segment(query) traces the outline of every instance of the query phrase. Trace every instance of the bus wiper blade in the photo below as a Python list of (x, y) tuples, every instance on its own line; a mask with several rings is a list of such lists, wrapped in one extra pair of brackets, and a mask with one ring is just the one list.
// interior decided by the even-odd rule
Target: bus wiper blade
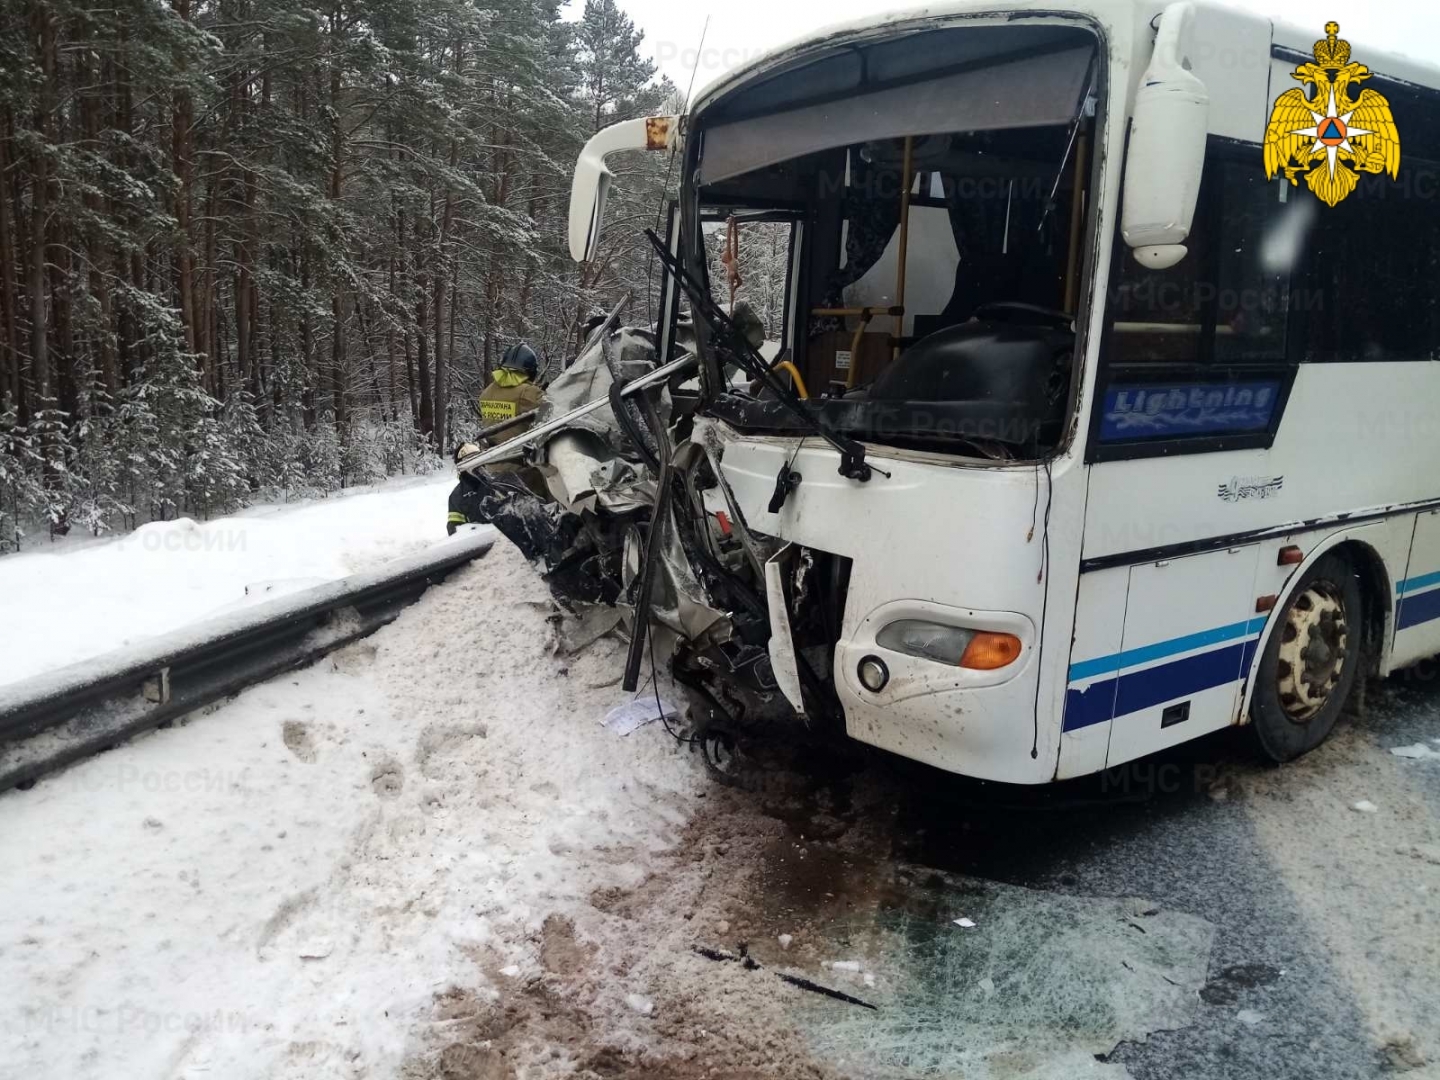
[(753, 378), (758, 379), (773, 390), (782, 404), (817, 436), (829, 443), (841, 456), (839, 475), (861, 482), (869, 481), (877, 470), (866, 462), (866, 450), (860, 442), (833, 430), (818, 417), (805, 408), (795, 391), (781, 380), (730, 317), (690, 273), (654, 230), (646, 229), (645, 234), (654, 248), (663, 267), (673, 275), (690, 300), (693, 312), (708, 323), (729, 348), (742, 369)]

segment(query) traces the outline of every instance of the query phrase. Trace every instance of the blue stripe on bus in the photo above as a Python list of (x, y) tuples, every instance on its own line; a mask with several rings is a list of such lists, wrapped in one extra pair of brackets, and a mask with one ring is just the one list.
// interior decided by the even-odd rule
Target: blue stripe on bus
[[(1253, 660), (1259, 635), (1267, 620), (1263, 617), (1203, 631), (1134, 649), (1071, 664), (1068, 681), (1075, 682), (1239, 638), (1249, 640), (1099, 681), (1083, 689), (1068, 688), (1062, 730), (1073, 731), (1242, 679)], [(1440, 584), (1440, 572), (1414, 577), (1398, 584), (1397, 591), (1402, 597), (1397, 614), (1398, 631), (1440, 618), (1440, 589), (1417, 592), (1428, 585)]]
[(1440, 588), (1430, 591), (1416, 594), (1412, 592), (1404, 596), (1400, 603), (1396, 622), (1397, 630), (1404, 630), (1420, 624), (1440, 618)]
[(1095, 683), (1083, 690), (1071, 688), (1067, 691), (1063, 730), (1073, 731), (1152, 707), (1166, 701), (1189, 697), (1211, 688), (1239, 681), (1253, 660), (1258, 638), (1249, 640)]
[(1072, 664), (1067, 675), (1070, 682), (1080, 681), (1097, 675), (1108, 674), (1130, 667), (1242, 637), (1260, 633), (1266, 622), (1266, 618), (1258, 618), (1236, 623), (1101, 657)]
[(1440, 583), (1440, 572), (1432, 572), (1399, 582), (1396, 587), (1397, 595), (1403, 596)]

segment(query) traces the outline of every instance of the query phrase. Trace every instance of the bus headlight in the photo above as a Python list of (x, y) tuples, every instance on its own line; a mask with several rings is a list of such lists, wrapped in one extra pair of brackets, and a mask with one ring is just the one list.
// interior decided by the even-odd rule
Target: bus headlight
[(1011, 634), (968, 629), (920, 620), (906, 619), (887, 624), (876, 637), (876, 643), (885, 648), (943, 664), (978, 670), (993, 670), (1007, 666), (1020, 656), (1022, 645), (1019, 638)]

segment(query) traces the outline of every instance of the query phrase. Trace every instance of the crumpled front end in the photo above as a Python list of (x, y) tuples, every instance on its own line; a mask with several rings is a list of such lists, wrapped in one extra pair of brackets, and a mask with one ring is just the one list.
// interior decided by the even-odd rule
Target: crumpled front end
[[(506, 459), (543, 477), (544, 495), (506, 474), (475, 474), (486, 490), (483, 508), (493, 522), (535, 565), (569, 616), (561, 647), (577, 647), (616, 627), (635, 635), (637, 606), (647, 612), (646, 627), (654, 637), (640, 659), (665, 666), (690, 697), (692, 722), (710, 747), (775, 724), (841, 717), (829, 665), (841, 618), (848, 562), (752, 532), (722, 479), (712, 423), (695, 416), (696, 396), (664, 387), (622, 398), (619, 391), (630, 381), (655, 369), (655, 343), (648, 331), (626, 328), (600, 334), (549, 388), (536, 428), (590, 401), (607, 398), (609, 406), (568, 421)], [(658, 539), (654, 531), (657, 520), (666, 524)]]

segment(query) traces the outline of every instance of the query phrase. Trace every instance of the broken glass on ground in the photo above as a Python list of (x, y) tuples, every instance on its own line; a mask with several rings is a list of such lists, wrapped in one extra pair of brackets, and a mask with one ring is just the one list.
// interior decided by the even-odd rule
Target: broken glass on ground
[[(1150, 1032), (1185, 1027), (1195, 1019), (1215, 931), (1207, 920), (1134, 899), (1071, 896), (917, 870), (902, 871), (874, 906), (816, 928), (828, 954), (859, 959), (866, 1000), (879, 1006), (873, 1013), (798, 994), (795, 1009), (819, 1056), (856, 1074), (881, 1080), (962, 1076), (969, 1080), (1070, 1080), (1077, 1075), (1126, 1076), (1125, 1068), (1096, 1061), (1123, 1041), (1144, 1041)], [(962, 910), (977, 926), (960, 928), (954, 921)], [(846, 984), (833, 969), (827, 973), (841, 989)]]

